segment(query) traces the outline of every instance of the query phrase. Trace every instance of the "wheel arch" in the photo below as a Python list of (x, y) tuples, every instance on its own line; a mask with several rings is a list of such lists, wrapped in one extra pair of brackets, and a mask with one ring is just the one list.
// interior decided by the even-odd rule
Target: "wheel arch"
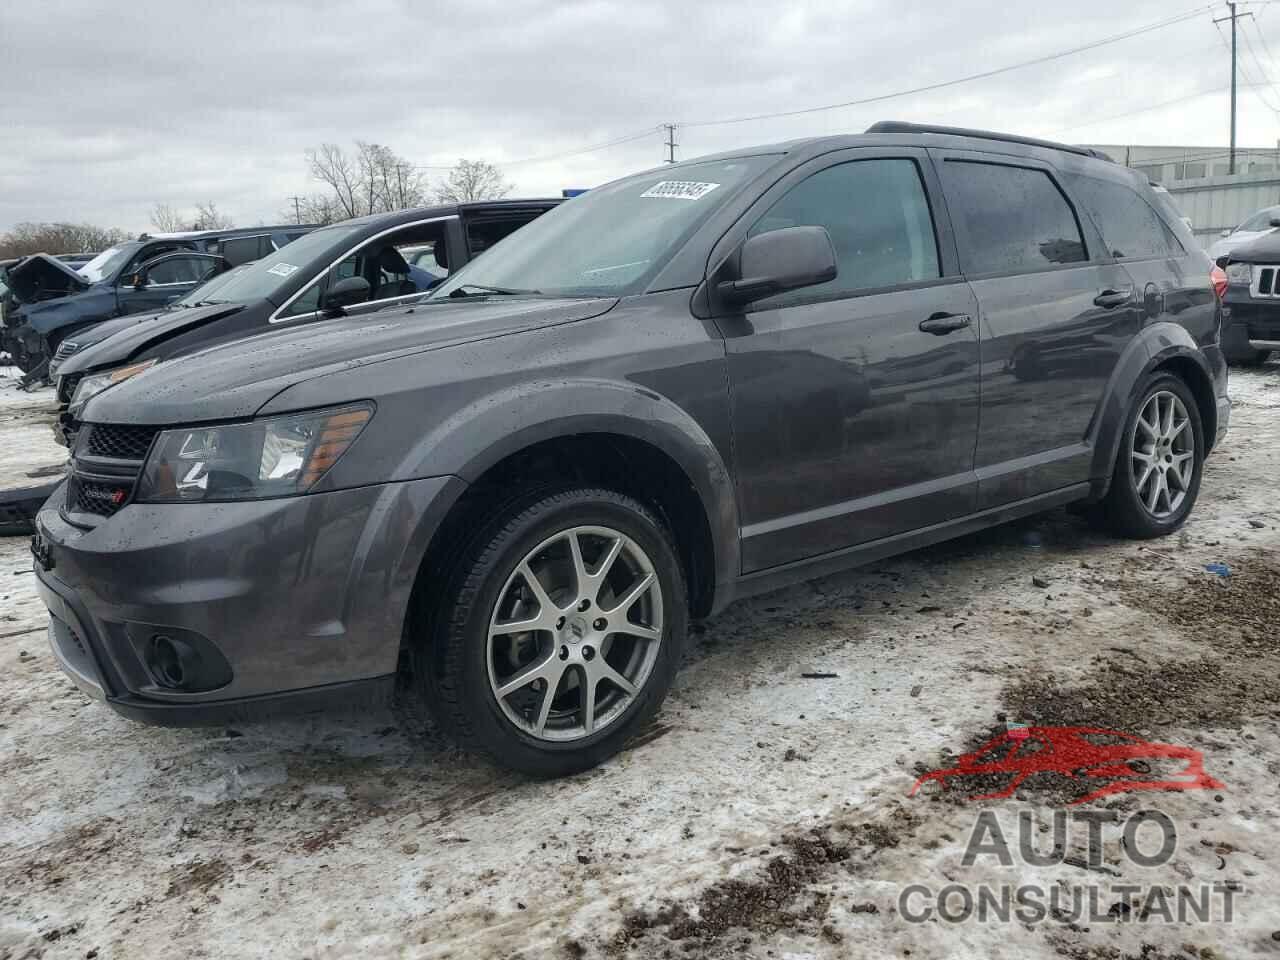
[(416, 595), (440, 580), (442, 569), (475, 527), (474, 518), (487, 515), (517, 493), (564, 482), (603, 485), (637, 499), (658, 512), (674, 535), (689, 581), (691, 614), (704, 617), (715, 607), (718, 586), (735, 578), (739, 565), (737, 512), (731, 477), (721, 455), (704, 429), (685, 410), (658, 394), (635, 385), (596, 381), (527, 384), (468, 405), (428, 432), (403, 465), (404, 472), (421, 472), (430, 458), (431, 472), (452, 474), (463, 481), (430, 538), (418, 567)]
[(1217, 407), (1213, 376), (1203, 352), (1185, 328), (1173, 322), (1160, 322), (1144, 328), (1127, 346), (1113, 372), (1090, 429), (1093, 440), (1094, 454), (1090, 476), (1094, 486), (1091, 498), (1099, 498), (1105, 495), (1109, 486), (1128, 415), (1145, 383), (1154, 372), (1167, 371), (1176, 375), (1186, 383), (1194, 398), (1201, 418), (1207, 455), (1215, 440), (1217, 428)]

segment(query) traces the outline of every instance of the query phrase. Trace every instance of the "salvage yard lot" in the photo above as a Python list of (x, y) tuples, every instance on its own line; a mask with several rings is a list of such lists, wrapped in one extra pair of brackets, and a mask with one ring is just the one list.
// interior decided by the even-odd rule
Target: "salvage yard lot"
[[(230, 728), (163, 730), (138, 726), (85, 699), (61, 674), (47, 645), (25, 537), (0, 541), (0, 957), (721, 957), (1202, 957), (1280, 956), (1280, 527), (1280, 363), (1232, 373), (1232, 432), (1207, 464), (1199, 503), (1182, 535), (1142, 544), (1109, 539), (1064, 510), (735, 605), (694, 632), (693, 647), (655, 726), (627, 751), (592, 772), (557, 782), (531, 782), (456, 751), (433, 734), (406, 735), (389, 709)], [(1163, 810), (1178, 827), (1177, 854), (1161, 867), (1134, 867), (1109, 831), (1103, 867), (961, 864), (978, 809), (1029, 810), (1047, 827), (1063, 786), (1029, 781), (1013, 798), (976, 804), (932, 786), (908, 797), (915, 779), (1004, 729), (1006, 723), (1102, 726), (1200, 750), (1222, 789), (1109, 797), (1096, 808)], [(903, 886), (985, 882), (1239, 886), (1233, 923), (909, 923), (896, 912)], [(22, 394), (0, 379), (0, 440), (8, 485), (59, 461), (50, 430), (52, 393)], [(1229, 578), (1204, 571), (1208, 563), (1226, 563)], [(1081, 838), (1072, 832), (1068, 859), (1080, 855)]]

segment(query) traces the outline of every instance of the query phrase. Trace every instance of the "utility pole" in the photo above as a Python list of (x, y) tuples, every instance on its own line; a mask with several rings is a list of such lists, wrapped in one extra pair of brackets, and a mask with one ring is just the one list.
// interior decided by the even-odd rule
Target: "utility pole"
[(675, 163), (674, 150), (678, 145), (674, 140), (674, 136), (676, 124), (665, 124), (664, 126), (668, 133), (668, 138), (665, 144), (668, 149), (668, 157), (665, 162), (671, 163)]
[(292, 199), (295, 207), (295, 221), (297, 224), (301, 224), (300, 206), (301, 197), (295, 195), (289, 199)]
[(1236, 174), (1237, 116), (1237, 20), (1242, 16), (1249, 16), (1253, 14), (1240, 14), (1236, 12), (1237, 3), (1233, 0), (1227, 0), (1226, 4), (1230, 12), (1228, 16), (1214, 19), (1215, 24), (1227, 20), (1231, 21), (1231, 72), (1230, 123), (1229, 174)]

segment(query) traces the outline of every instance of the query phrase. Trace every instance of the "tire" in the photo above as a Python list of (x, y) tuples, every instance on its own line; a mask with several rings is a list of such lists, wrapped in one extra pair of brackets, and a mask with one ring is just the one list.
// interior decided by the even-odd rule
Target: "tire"
[[(411, 640), (414, 682), (444, 731), (467, 748), (483, 752), (502, 765), (539, 777), (561, 776), (591, 768), (619, 751), (630, 737), (648, 725), (666, 695), (683, 652), (689, 618), (685, 579), (668, 531), (647, 508), (630, 498), (603, 488), (534, 493), (499, 510), (460, 553), (436, 610), (421, 613)], [(533, 624), (526, 632), (502, 630), (509, 623)], [(522, 567), (535, 575), (537, 589), (526, 580)], [(588, 687), (596, 692), (589, 712), (586, 694)], [(614, 605), (634, 591), (633, 600)]]
[[(1149, 539), (1168, 535), (1181, 527), (1194, 506), (1200, 488), (1205, 454), (1203, 427), (1195, 398), (1183, 380), (1173, 374), (1157, 373), (1150, 378), (1127, 416), (1108, 493), (1101, 505), (1101, 517), (1110, 530), (1120, 536), (1138, 539)], [(1175, 423), (1185, 418), (1185, 426), (1173, 428), (1177, 435), (1170, 446), (1166, 441), (1165, 410)], [(1167, 491), (1162, 496), (1157, 488), (1162, 481)], [(1148, 425), (1153, 423), (1158, 428), (1155, 435)], [(1153, 403), (1157, 404), (1160, 412), (1153, 415)], [(1154, 493), (1156, 507), (1149, 506)], [(1139, 459), (1144, 455), (1153, 460)]]

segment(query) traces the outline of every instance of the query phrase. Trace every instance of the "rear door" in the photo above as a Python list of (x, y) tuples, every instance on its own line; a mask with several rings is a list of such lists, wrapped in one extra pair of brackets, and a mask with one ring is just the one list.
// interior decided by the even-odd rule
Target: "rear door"
[(1109, 258), (1089, 220), (1081, 217), (1054, 167), (1034, 159), (969, 151), (937, 150), (933, 152), (955, 227), (961, 267), (977, 297), (980, 309), (982, 394), (975, 464), (978, 480), (977, 509), (985, 509), (1047, 493), (1088, 480), (1092, 456), (1088, 437), (1094, 414), (1120, 354), (1138, 328), (1138, 295), (1125, 268)]
[(745, 573), (803, 559), (955, 518), (971, 511), (974, 494), (973, 456), (978, 414), (978, 353), (975, 298), (955, 266), (954, 249), (929, 160), (922, 149), (851, 149), (812, 160), (779, 181), (744, 217), (740, 233), (721, 242), (712, 258), (718, 263), (723, 245), (739, 243), (749, 235), (795, 226), (825, 226), (837, 253), (836, 280), (757, 301), (744, 312), (718, 312), (717, 324), (725, 337)]

